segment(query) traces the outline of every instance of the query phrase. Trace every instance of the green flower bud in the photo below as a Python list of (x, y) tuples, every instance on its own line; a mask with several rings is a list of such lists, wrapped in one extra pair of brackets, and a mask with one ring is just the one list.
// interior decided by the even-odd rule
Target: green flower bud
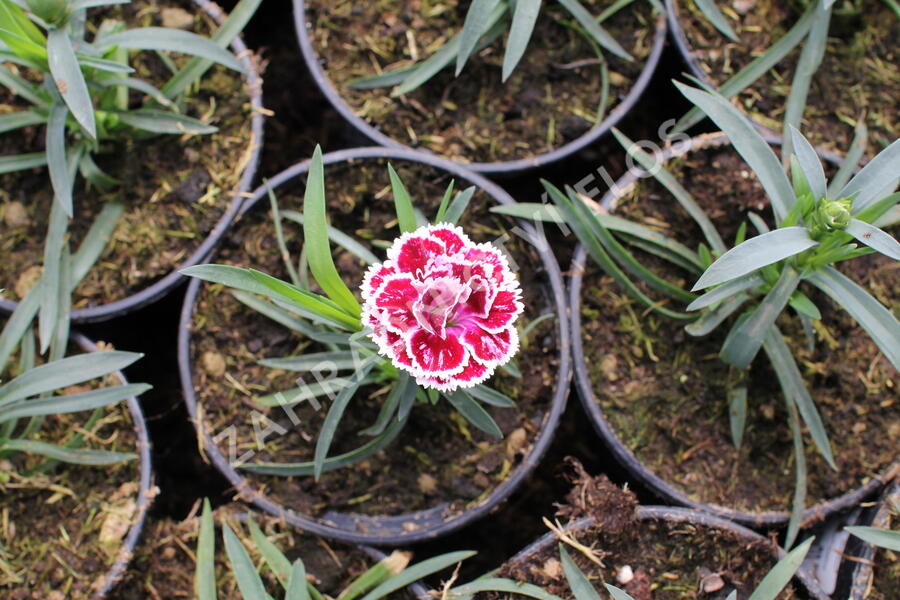
[(844, 229), (850, 222), (852, 216), (850, 211), (852, 207), (852, 201), (849, 197), (836, 200), (822, 199), (819, 203), (816, 212), (816, 219), (821, 228), (827, 230)]
[(68, 5), (67, 0), (26, 0), (26, 4), (32, 13), (47, 23), (53, 25), (60, 25), (66, 19)]

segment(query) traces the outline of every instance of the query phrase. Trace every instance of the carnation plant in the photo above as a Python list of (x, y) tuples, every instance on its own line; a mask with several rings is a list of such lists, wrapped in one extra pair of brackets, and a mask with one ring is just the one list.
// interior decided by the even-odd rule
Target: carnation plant
[[(471, 55), (490, 45), (506, 31), (508, 32), (502, 67), (502, 82), (507, 80), (525, 53), (543, 4), (542, 0), (473, 0), (468, 9), (462, 30), (425, 60), (378, 75), (360, 78), (348, 84), (353, 89), (368, 89), (397, 86), (391, 95), (396, 97), (413, 91), (450, 65), (455, 65), (455, 75), (459, 76)], [(558, 20), (562, 24), (578, 32), (588, 41), (600, 62), (604, 86), (608, 85), (609, 73), (604, 57), (606, 52), (628, 61), (634, 60), (601, 24), (633, 1), (615, 2), (598, 15), (593, 15), (577, 0), (555, 0), (572, 16), (573, 22)], [(648, 0), (662, 14), (663, 8), (659, 0)]]
[[(323, 159), (318, 146), (310, 163), (302, 213), (284, 210), (284, 216), (303, 224), (304, 244), (301, 269), (294, 268), (283, 237), (280, 211), (273, 193), (270, 197), (278, 242), (292, 281), (285, 282), (253, 269), (221, 265), (201, 265), (182, 270), (184, 274), (231, 287), (237, 300), (323, 347), (322, 352), (262, 360), (262, 366), (300, 373), (300, 387), (256, 398), (260, 407), (289, 406), (327, 395), (333, 399), (317, 439), (314, 460), (308, 463), (246, 464), (240, 467), (259, 473), (287, 475), (314, 475), (361, 461), (389, 444), (402, 430), (416, 401), (436, 403), (443, 397), (471, 424), (494, 437), (503, 437), (499, 428), (482, 404), (510, 408), (514, 401), (486, 384), (497, 368), (519, 377), (513, 358), (520, 346), (516, 321), (524, 308), (518, 281), (501, 250), (488, 243), (473, 243), (457, 224), (475, 192), (474, 186), (454, 195), (452, 181), (444, 195), (433, 224), (427, 224), (412, 203), (408, 191), (392, 167), (388, 167), (401, 235), (387, 250), (387, 260), (381, 261), (355, 239), (327, 224)], [(327, 458), (335, 432), (354, 394), (367, 384), (392, 386), (373, 425), (358, 433), (373, 438), (354, 451)], [(331, 243), (337, 244), (370, 266), (360, 284), (361, 303), (341, 278), (333, 261)], [(324, 368), (349, 375), (309, 384), (302, 382), (302, 374), (318, 374)], [(321, 294), (303, 276), (307, 268)]]
[[(776, 228), (772, 230), (754, 213), (749, 221), (759, 234), (746, 240), (746, 223), (741, 227), (733, 247), (729, 248), (703, 210), (666, 169), (617, 130), (613, 132), (630, 154), (665, 187), (700, 227), (706, 241), (695, 251), (658, 232), (619, 217), (595, 212), (569, 187), (565, 194), (548, 182), (543, 182), (555, 206), (527, 205), (493, 208), (496, 212), (567, 223), (598, 266), (634, 298), (662, 316), (685, 323), (685, 331), (692, 336), (705, 337), (736, 314), (719, 354), (723, 362), (746, 371), (762, 349), (782, 388), (794, 441), (797, 480), (787, 544), (789, 548), (798, 531), (806, 497), (806, 461), (800, 423), (802, 419), (818, 451), (832, 468), (836, 468), (825, 427), (789, 347), (775, 321), (788, 309), (802, 325), (810, 344), (814, 344), (812, 322), (822, 314), (804, 290), (807, 286), (821, 291), (859, 323), (895, 369), (900, 369), (900, 325), (890, 310), (832, 265), (876, 251), (900, 261), (900, 243), (873, 223), (895, 224), (900, 193), (895, 192), (900, 171), (900, 141), (895, 141), (854, 175), (855, 162), (846, 161), (829, 184), (815, 150), (798, 130), (792, 130), (791, 180), (771, 148), (739, 110), (717, 94), (677, 84), (682, 93), (723, 130), (759, 180), (771, 204)], [(639, 263), (627, 246), (644, 250), (699, 277), (690, 291), (675, 286)], [(747, 410), (747, 389), (742, 382), (727, 392), (734, 445), (741, 446)], [(647, 296), (635, 280), (666, 297), (664, 303)], [(668, 308), (672, 302), (683, 305), (683, 309)]]
[[(29, 104), (28, 108), (0, 115), (0, 134), (29, 126), (39, 126), (45, 129), (45, 147), (42, 151), (0, 157), (0, 174), (46, 166), (54, 194), (44, 252), (44, 268), (40, 284), (41, 352), (50, 345), (50, 331), (58, 313), (60, 293), (69, 293), (60, 276), (68, 221), (76, 214), (71, 195), (78, 172), (94, 187), (104, 190), (116, 187), (120, 182), (102, 171), (93, 160), (109, 142), (158, 135), (210, 134), (217, 129), (185, 114), (185, 95), (214, 62), (240, 72), (244, 68), (225, 47), (236, 37), (262, 0), (241, 0), (224, 24), (208, 39), (186, 31), (159, 27), (127, 29), (124, 23), (111, 19), (90, 23), (88, 9), (127, 3), (131, 0), (0, 0), (0, 85)], [(134, 75), (133, 51), (154, 51), (173, 74), (160, 90)], [(123, 212), (120, 205), (101, 212), (98, 222), (116, 218)], [(179, 68), (165, 52), (174, 52), (194, 57)]]

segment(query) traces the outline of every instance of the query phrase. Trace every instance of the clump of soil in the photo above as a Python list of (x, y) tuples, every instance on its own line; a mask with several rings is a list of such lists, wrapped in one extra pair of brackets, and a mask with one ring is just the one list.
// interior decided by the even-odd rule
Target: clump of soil
[[(652, 47), (657, 19), (649, 3), (639, 2), (619, 11), (602, 24), (635, 60), (627, 62), (605, 51), (601, 54), (609, 67), (608, 94), (604, 95), (601, 68), (595, 52), (583, 36), (569, 27), (573, 20), (560, 6), (544, 3), (526, 54), (505, 84), (500, 81), (505, 35), (471, 58), (459, 77), (454, 77), (452, 65), (416, 90), (400, 98), (390, 98), (391, 88), (360, 91), (347, 87), (352, 80), (411, 64), (417, 58), (426, 59), (462, 28), (469, 3), (384, 0), (368, 2), (306, 0), (305, 4), (310, 36), (317, 55), (324, 59), (327, 75), (353, 111), (383, 133), (404, 144), (424, 148), (454, 160), (472, 162), (513, 160), (542, 154), (578, 138), (603, 119), (629, 93)], [(608, 4), (597, 0), (582, 2), (592, 14), (599, 15)]]
[[(185, 520), (161, 519), (145, 525), (142, 537), (125, 577), (111, 592), (108, 600), (165, 600), (194, 597), (197, 541), (200, 524), (199, 510), (194, 510)], [(331, 542), (299, 531), (272, 517), (253, 512), (249, 514), (266, 536), (292, 562), (300, 558), (312, 582), (320, 592), (335, 597), (356, 577), (363, 573), (374, 562), (360, 550)], [(227, 522), (244, 545), (255, 565), (263, 565), (264, 561), (251, 537), (247, 525), (237, 517), (246, 513), (246, 508), (238, 503), (218, 507), (214, 513), (214, 519), (218, 526)], [(222, 600), (241, 600), (241, 596), (225, 552), (221, 529), (217, 526), (215, 566), (218, 597)], [(283, 589), (269, 568), (265, 566), (259, 570), (268, 591), (274, 597), (282, 597)]]
[[(252, 489), (301, 514), (320, 516), (337, 511), (376, 515), (397, 515), (431, 507), (443, 507), (447, 517), (483, 499), (521, 463), (540, 433), (553, 397), (558, 367), (558, 323), (555, 317), (540, 322), (529, 332), (515, 361), (522, 373), (521, 379), (499, 370), (488, 383), (517, 402), (515, 409), (486, 407), (506, 437), (497, 441), (471, 426), (445, 402), (416, 404), (402, 434), (386, 449), (357, 465), (324, 474), (318, 483), (311, 477), (279, 477), (246, 474)], [(306, 401), (292, 408), (300, 421), (295, 427), (282, 409), (271, 409), (265, 415), (285, 431), (268, 436), (261, 447), (254, 442), (254, 427), (267, 427), (252, 415), (256, 397), (296, 387), (297, 374), (265, 368), (257, 363), (262, 358), (318, 352), (323, 348), (246, 308), (220, 286), (203, 286), (198, 296), (192, 323), (191, 355), (194, 366), (193, 384), (205, 428), (214, 436), (234, 425), (236, 455), (252, 448), (254, 462), (296, 462), (312, 460), (315, 440), (331, 401), (326, 398), (318, 408)], [(378, 256), (398, 233), (385, 160), (366, 160), (325, 168), (326, 196), (333, 225), (363, 243)], [(526, 311), (519, 322), (523, 328), (542, 315), (554, 311), (543, 266), (533, 249), (510, 231), (514, 222), (487, 212), (489, 200), (479, 191), (461, 225), (475, 241), (505, 240), (504, 245), (514, 260), (524, 292)], [(260, 206), (243, 219), (213, 262), (252, 267), (287, 280), (269, 214)], [(370, 439), (356, 433), (372, 424), (391, 386), (360, 387), (343, 419), (330, 454), (335, 455), (354, 449)], [(449, 180), (445, 173), (401, 161), (395, 165), (415, 204), (427, 216), (433, 216)], [(335, 249), (335, 264), (350, 289), (358, 290), (366, 266), (346, 251)], [(302, 209), (302, 186), (281, 187), (278, 195), (281, 210)], [(302, 239), (301, 227), (285, 222), (285, 237), (290, 254), (297, 259)], [(218, 442), (226, 458), (230, 455), (227, 437)]]
[[(89, 598), (105, 581), (104, 576), (113, 563), (137, 514), (138, 474), (138, 459), (100, 467), (64, 464), (46, 465), (43, 456), (20, 452), (0, 458), (0, 523), (0, 595), (10, 600), (77, 600)], [(74, 441), (76, 436), (84, 439), (80, 447), (120, 452), (137, 453), (137, 438), (127, 405), (121, 404), (98, 410), (93, 415), (82, 413), (47, 416), (36, 434), (28, 438), (61, 446)], [(88, 391), (91, 387), (83, 385), (66, 389), (67, 394)], [(109, 377), (106, 385), (122, 385), (119, 381)], [(24, 422), (19, 424), (18, 435), (24, 426)]]
[[(736, 449), (731, 440), (727, 390), (741, 377), (717, 358), (731, 321), (724, 323), (710, 336), (700, 339), (689, 336), (679, 324), (645, 310), (593, 266), (585, 275), (581, 310), (584, 353), (593, 392), (616, 436), (646, 467), (696, 501), (752, 512), (788, 510), (794, 487), (793, 449), (782, 392), (764, 352), (755, 359), (749, 371), (747, 424), (742, 449)], [(898, 460), (896, 440), (900, 432), (900, 404), (897, 400), (895, 370), (862, 329), (847, 314), (809, 284), (800, 287), (820, 308), (824, 318), (815, 324), (815, 348), (810, 350), (794, 313), (788, 310), (778, 321), (825, 424), (838, 468), (837, 472), (828, 467), (807, 435), (808, 505), (848, 493)], [(739, 224), (751, 210), (768, 217), (768, 201), (759, 183), (734, 151), (727, 147), (691, 153), (668, 164), (668, 168), (708, 214), (728, 245), (733, 242)], [(703, 239), (696, 225), (669, 194), (653, 180), (645, 179), (620, 201), (616, 213), (660, 231), (693, 248)], [(837, 268), (857, 282), (895, 313), (900, 305), (900, 275), (895, 262), (878, 253), (838, 264)], [(689, 289), (696, 277), (638, 252), (639, 259), (674, 284)]]
[[(206, 74), (187, 99), (182, 113), (208, 122), (220, 129), (214, 135), (181, 135), (139, 136), (133, 139), (104, 142), (95, 158), (100, 168), (122, 183), (107, 191), (95, 188), (78, 175), (74, 195), (75, 216), (69, 227), (73, 253), (102, 208), (109, 202), (119, 201), (126, 209), (99, 260), (76, 289), (72, 302), (75, 309), (102, 305), (131, 296), (168, 274), (196, 250), (226, 211), (256, 140), (251, 139), (251, 109), (248, 90), (240, 74), (215, 65)], [(5, 257), (0, 269), (0, 288), (16, 291), (12, 299), (21, 299), (39, 277), (52, 194), (46, 168), (0, 175), (0, 210), (0, 253)], [(115, 7), (91, 10), (90, 23), (99, 23), (104, 17), (125, 20), (129, 27), (160, 26), (163, 8), (182, 8), (194, 15), (194, 32), (207, 35), (217, 27), (211, 19), (188, 0), (147, 0)], [(44, 147), (44, 129), (42, 125), (4, 134), (0, 139), (0, 155), (42, 151)], [(131, 64), (138, 72), (133, 75), (161, 88), (172, 74), (154, 52), (137, 54)], [(23, 109), (26, 104), (12, 95), (0, 96), (0, 113)], [(140, 96), (132, 91), (132, 107), (140, 107)], [(187, 57), (172, 56), (178, 66), (185, 64)]]
[[(639, 516), (635, 494), (611, 483), (605, 475), (590, 477), (574, 460), (574, 486), (567, 498), (567, 504), (559, 507), (557, 515), (572, 520), (588, 517), (589, 522), (564, 528), (565, 538), (555, 537), (506, 563), (498, 575), (539, 585), (549, 592), (568, 599), (573, 597), (560, 562), (558, 544), (562, 542), (568, 553), (597, 589), (607, 582), (620, 587), (637, 600), (700, 599), (724, 597), (737, 588), (740, 597), (747, 597), (775, 563), (774, 545), (761, 539), (755, 542), (733, 532), (693, 523), (681, 517), (661, 517)], [(784, 599), (797, 597), (790, 585), (779, 597)]]
[[(835, 4), (824, 58), (813, 79), (801, 128), (814, 145), (844, 154), (849, 150), (856, 122), (863, 116), (869, 133), (868, 152), (869, 159), (895, 140), (898, 129), (898, 103), (889, 99), (900, 97), (900, 29), (897, 16), (885, 2), (846, 2)], [(723, 12), (740, 41), (735, 43), (722, 36), (703, 16), (694, 2), (679, 0), (678, 4), (680, 22), (693, 55), (707, 77), (720, 86), (783, 37), (800, 17), (807, 4), (785, 0), (754, 0), (749, 9), (739, 13), (726, 3), (722, 5)], [(738, 96), (738, 102), (755, 120), (780, 134), (786, 102), (802, 47), (802, 43), (774, 68)]]

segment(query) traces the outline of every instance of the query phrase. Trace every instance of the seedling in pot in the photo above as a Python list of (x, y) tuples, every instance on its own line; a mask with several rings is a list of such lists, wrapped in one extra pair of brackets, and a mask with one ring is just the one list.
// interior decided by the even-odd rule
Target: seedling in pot
[[(836, 468), (825, 427), (787, 343), (775, 321), (789, 306), (813, 344), (812, 323), (821, 317), (819, 309), (803, 291), (800, 284), (810, 285), (826, 294), (860, 324), (895, 369), (900, 368), (900, 325), (889, 309), (831, 265), (876, 251), (900, 261), (900, 243), (874, 223), (886, 226), (897, 221), (897, 175), (900, 171), (900, 141), (895, 141), (851, 178), (855, 163), (845, 162), (829, 184), (813, 147), (796, 129), (791, 131), (795, 147), (790, 157), (791, 181), (787, 177), (778, 158), (744, 115), (720, 95), (680, 85), (679, 89), (727, 134), (732, 144), (758, 178), (771, 202), (776, 229), (769, 231), (763, 219), (751, 214), (751, 224), (760, 234), (745, 240), (747, 227), (742, 225), (733, 247), (729, 249), (706, 214), (670, 173), (618, 131), (614, 132), (627, 151), (665, 187), (697, 223), (707, 241), (695, 251), (655, 231), (621, 218), (593, 211), (570, 187), (565, 194), (551, 184), (544, 183), (555, 206), (527, 205), (494, 208), (497, 212), (569, 224), (594, 261), (631, 296), (662, 316), (684, 322), (687, 334), (705, 337), (733, 315), (738, 315), (721, 348), (720, 359), (741, 371), (748, 369), (760, 350), (764, 350), (776, 374), (786, 402), (789, 423), (794, 439), (797, 481), (786, 546), (791, 547), (798, 533), (806, 496), (806, 463), (800, 422), (801, 418), (820, 453), (832, 468)], [(681, 289), (642, 266), (626, 246), (642, 249), (700, 277), (691, 290)], [(734, 444), (741, 446), (747, 410), (747, 389), (736, 384), (728, 395)], [(652, 299), (638, 287), (633, 277), (668, 298), (662, 302)], [(667, 307), (671, 301), (685, 305), (684, 311)]]
[[(455, 65), (455, 75), (459, 76), (471, 56), (491, 44), (507, 30), (508, 34), (501, 75), (505, 83), (524, 55), (542, 9), (543, 0), (474, 0), (468, 9), (462, 30), (425, 60), (406, 67), (352, 81), (349, 86), (356, 89), (370, 89), (382, 87), (397, 86), (391, 95), (397, 97), (413, 91), (450, 65)], [(601, 24), (633, 1), (615, 2), (599, 15), (593, 15), (577, 0), (555, 0), (574, 19), (570, 21), (557, 20), (560, 24), (579, 32), (590, 44), (602, 69), (604, 81), (608, 82), (609, 75), (603, 53), (608, 52), (624, 60), (634, 60)], [(659, 0), (648, 0), (662, 14), (663, 8)]]
[[(46, 130), (44, 151), (0, 157), (0, 174), (46, 166), (54, 194), (44, 252), (44, 270), (40, 285), (46, 290), (41, 303), (42, 321), (55, 322), (53, 301), (64, 287), (57, 277), (69, 220), (77, 214), (73, 202), (73, 187), (78, 173), (99, 190), (116, 188), (120, 182), (102, 171), (93, 159), (104, 152), (109, 142), (158, 135), (210, 134), (217, 128), (186, 114), (186, 97), (192, 85), (215, 63), (240, 72), (244, 67), (226, 48), (253, 14), (261, 0), (241, 0), (224, 24), (209, 39), (186, 31), (157, 27), (126, 29), (124, 23), (108, 18), (99, 23), (90, 22), (89, 8), (126, 4), (131, 0), (0, 0), (0, 82), (9, 92), (30, 103), (30, 108), (0, 115), (0, 132), (9, 132), (29, 126), (41, 126)], [(173, 74), (161, 89), (137, 77), (133, 51), (155, 51)], [(179, 69), (165, 52), (170, 51), (194, 57)], [(43, 326), (41, 332), (42, 353), (50, 342)]]
[[(273, 194), (271, 200), (277, 238), (291, 282), (282, 281), (256, 270), (222, 265), (205, 265), (184, 269), (183, 274), (233, 287), (236, 299), (323, 347), (324, 352), (262, 360), (264, 366), (315, 376), (317, 382), (306, 385), (301, 379), (299, 388), (256, 398), (256, 404), (263, 407), (283, 406), (286, 411), (301, 402), (329, 396), (333, 398), (318, 436), (313, 462), (239, 464), (242, 469), (265, 474), (320, 476), (323, 472), (360, 462), (391, 443), (403, 429), (416, 402), (436, 404), (442, 396), (472, 425), (497, 438), (502, 432), (482, 405), (513, 407), (513, 400), (485, 384), (498, 367), (517, 377), (519, 373), (511, 358), (518, 352), (520, 336), (515, 324), (523, 309), (520, 286), (502, 251), (489, 243), (474, 244), (456, 223), (465, 211), (476, 189), (471, 187), (455, 195), (450, 183), (431, 226), (414, 207), (408, 192), (392, 167), (388, 166), (401, 235), (387, 249), (387, 260), (382, 262), (355, 239), (327, 224), (323, 159), (317, 147), (310, 164), (302, 214), (291, 211), (281, 212)], [(372, 385), (391, 388), (373, 425), (358, 433), (372, 439), (355, 450), (332, 458), (327, 456), (339, 424), (351, 400), (361, 387)], [(337, 244), (370, 266), (361, 284), (362, 305), (341, 278), (333, 261), (331, 243)], [(282, 216), (303, 223), (304, 245), (299, 267), (295, 267), (286, 246), (280, 224)], [(321, 293), (314, 291), (306, 275), (308, 271)], [(333, 377), (338, 372), (350, 372), (347, 376)]]

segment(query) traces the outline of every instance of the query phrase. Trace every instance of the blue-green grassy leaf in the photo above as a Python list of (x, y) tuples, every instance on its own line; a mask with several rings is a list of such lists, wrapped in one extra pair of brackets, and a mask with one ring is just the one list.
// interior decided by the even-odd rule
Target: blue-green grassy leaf
[(749, 600), (775, 600), (781, 591), (790, 581), (800, 567), (808, 552), (815, 537), (810, 537), (790, 552), (775, 565), (763, 579), (751, 595)]
[(849, 148), (836, 173), (829, 183), (828, 188), (828, 198), (839, 198), (838, 194), (847, 184), (853, 175), (867, 148), (868, 134), (864, 119), (860, 119), (857, 124), (854, 133), (854, 137)]
[(794, 292), (789, 300), (789, 304), (797, 313), (813, 319), (820, 320), (821, 318), (821, 313), (813, 302), (804, 294), (798, 290)]
[(256, 524), (251, 515), (248, 514), (247, 523), (252, 539), (257, 549), (282, 586), (286, 588), (288, 580), (291, 575), (292, 565), (285, 555), (269, 540)]
[(198, 600), (217, 600), (215, 573), (215, 531), (211, 507), (208, 498), (204, 498), (197, 544), (194, 584), (194, 592)]
[(292, 565), (286, 591), (285, 600), (310, 600), (310, 596), (308, 588), (309, 583), (307, 582), (305, 567), (301, 559), (297, 558)]
[(413, 66), (393, 70), (376, 75), (356, 78), (347, 83), (347, 88), (358, 90), (368, 90), (394, 86), (402, 83), (411, 74), (417, 70), (418, 65), (411, 65)]
[(116, 113), (121, 122), (136, 129), (147, 131), (152, 133), (181, 135), (185, 134), (198, 135), (204, 135), (217, 132), (219, 128), (207, 124), (195, 118), (167, 111), (151, 109), (139, 109), (130, 111)]
[(476, 554), (474, 551), (457, 551), (444, 554), (425, 560), (407, 568), (400, 573), (388, 579), (366, 594), (361, 600), (378, 600), (419, 580), (430, 575), (464, 560)]
[(131, 0), (70, 0), (69, 5), (69, 9), (73, 11), (102, 6), (122, 4), (127, 4), (131, 2)]
[(900, 172), (900, 138), (892, 143), (864, 166), (835, 196), (837, 198), (854, 197), (852, 211), (855, 214), (881, 199), (880, 195), (887, 186), (896, 181)]
[(785, 164), (793, 152), (793, 138), (791, 130), (799, 127), (806, 104), (809, 91), (813, 78), (820, 65), (825, 52), (831, 15), (830, 9), (817, 11), (813, 18), (811, 27), (803, 46), (791, 81), (790, 90), (786, 103), (782, 131), (783, 143), (782, 154)]
[(557, 0), (558, 3), (566, 9), (585, 30), (599, 45), (615, 55), (625, 60), (630, 61), (634, 58), (604, 29), (578, 0)]
[(826, 430), (819, 413), (802, 377), (793, 355), (776, 326), (771, 326), (765, 342), (764, 349), (775, 371), (781, 388), (786, 398), (790, 399), (797, 407), (804, 422), (809, 430), (811, 436), (819, 451), (832, 468), (836, 468)]
[(388, 162), (388, 171), (393, 195), (396, 214), (401, 232), (414, 232), (417, 228), (416, 216), (409, 193), (397, 174), (392, 165)]
[(787, 214), (794, 201), (793, 189), (778, 159), (767, 142), (762, 138), (753, 125), (739, 110), (718, 94), (713, 94), (674, 82), (680, 91), (714, 121), (727, 135), (736, 151), (740, 154), (756, 175), (770, 199), (777, 221), (783, 219)]
[(141, 358), (142, 354), (118, 351), (97, 352), (74, 356), (42, 365), (20, 375), (0, 388), (0, 407), (34, 396), (94, 379), (125, 368)]
[[(348, 333), (337, 333), (318, 329), (316, 326), (296, 316), (292, 311), (301, 312), (295, 305), (285, 309), (272, 301), (261, 298), (251, 293), (238, 290), (233, 290), (232, 294), (240, 302), (272, 320), (312, 340), (327, 344), (349, 344), (349, 337)], [(302, 311), (312, 317), (316, 315), (308, 311)]]
[(434, 223), (442, 223), (450, 202), (455, 184), (455, 180), (452, 179), (448, 185), (442, 198), (442, 200), (436, 213)]
[(121, 181), (108, 175), (99, 168), (94, 161), (90, 153), (86, 152), (81, 156), (79, 163), (79, 171), (85, 179), (102, 191), (107, 191), (119, 185)]
[(70, 217), (73, 215), (72, 186), (68, 168), (68, 161), (66, 151), (66, 119), (68, 112), (66, 105), (55, 101), (51, 107), (46, 132), (46, 154), (50, 177), (55, 199), (62, 207), (66, 215)]
[(768, 265), (787, 258), (819, 244), (811, 238), (807, 229), (797, 226), (777, 229), (749, 239), (742, 244), (730, 250), (716, 260), (703, 274), (692, 289), (695, 291), (730, 281)]
[(502, 72), (502, 81), (505, 82), (509, 77), (523, 56), (532, 35), (541, 5), (541, 0), (517, 0), (515, 6), (503, 61)]
[[(75, 53), (79, 62), (82, 66), (96, 69), (111, 73), (124, 74), (133, 73), (134, 69), (127, 65), (113, 60), (104, 59), (79, 53)], [(102, 85), (114, 85), (120, 80), (105, 80), (98, 82)]]
[(731, 296), (724, 300), (721, 305), (712, 310), (706, 311), (695, 321), (686, 325), (685, 330), (688, 334), (698, 338), (709, 334), (717, 327), (747, 302), (749, 298), (746, 294), (740, 293), (736, 295)]
[(91, 138), (96, 138), (96, 127), (92, 100), (70, 39), (68, 31), (64, 29), (54, 29), (49, 32), (47, 43), (47, 47), (49, 68), (57, 88), (73, 116), (79, 124)]
[(505, 578), (483, 577), (451, 589), (451, 597), (458, 600), (463, 600), (482, 592), (496, 592), (533, 598), (537, 600), (562, 600), (557, 596), (553, 595), (536, 585)]
[(718, 286), (699, 297), (686, 308), (690, 311), (702, 309), (724, 300), (749, 289), (764, 285), (765, 281), (761, 276), (756, 273), (751, 273), (742, 277), (730, 281), (724, 284)]
[(187, 54), (213, 61), (226, 67), (239, 72), (243, 72), (243, 66), (230, 52), (211, 40), (187, 31), (157, 27), (147, 27), (128, 30), (103, 36), (94, 42), (95, 47), (102, 52), (115, 47), (139, 50), (169, 51)]
[(129, 398), (138, 396), (153, 387), (146, 384), (131, 384), (122, 386), (108, 387), (81, 393), (33, 400), (26, 402), (19, 402), (0, 408), (0, 422), (20, 418), (79, 412), (101, 407), (116, 403)]
[(873, 249), (895, 260), (900, 260), (900, 243), (888, 233), (875, 226), (857, 219), (852, 219), (844, 230), (860, 242)]
[(641, 166), (669, 191), (700, 228), (711, 248), (719, 254), (726, 252), (727, 248), (718, 232), (706, 213), (695, 201), (687, 191), (665, 167), (660, 160), (644, 151), (636, 144), (617, 129), (613, 128), (612, 133), (629, 154), (635, 158)]
[(294, 357), (275, 358), (263, 359), (259, 361), (260, 365), (271, 368), (297, 372), (305, 372), (313, 370), (319, 370), (326, 366), (331, 370), (342, 370), (351, 369), (356, 366), (356, 361), (352, 352), (348, 351), (338, 351), (307, 354)]
[(729, 390), (729, 410), (730, 426), (733, 444), (737, 450), (741, 448), (745, 429), (747, 410), (747, 387), (743, 385)]
[(892, 210), (896, 210), (897, 205), (900, 200), (900, 192), (895, 192), (871, 204), (866, 208), (856, 213), (855, 218), (866, 223), (870, 223), (880, 227), (886, 227), (889, 225), (883, 225), (878, 221)]
[(0, 157), (0, 174), (8, 173), (23, 170), (39, 167), (47, 165), (47, 154), (44, 152), (32, 153)]
[(456, 392), (444, 395), (450, 403), (469, 423), (491, 436), (500, 439), (504, 437), (499, 427), (487, 411), (464, 390), (457, 390)]
[(307, 179), (303, 209), (305, 219), (303, 228), (308, 264), (315, 280), (326, 294), (349, 315), (358, 319), (361, 309), (359, 304), (338, 273), (332, 257), (327, 228), (326, 204), (323, 160), (321, 148), (317, 145), (310, 163)]
[(456, 225), (467, 209), (472, 198), (477, 189), (473, 186), (470, 186), (456, 195), (450, 204), (443, 218), (442, 222), (450, 223)]
[[(331, 242), (343, 248), (360, 259), (369, 266), (380, 261), (370, 250), (350, 236), (331, 226), (328, 226), (328, 235)], [(283, 218), (297, 223), (303, 225), (305, 221), (303, 214), (299, 211), (287, 210), (283, 210), (279, 212)]]
[[(617, 587), (610, 584), (604, 583), (605, 587), (610, 594), (613, 600), (633, 600), (635, 599), (623, 590)], [(726, 600), (732, 600), (731, 598)]]
[(363, 382), (370, 371), (381, 358), (377, 356), (373, 356), (364, 360), (358, 368), (348, 379), (348, 384), (342, 389), (329, 408), (328, 412), (320, 430), (316, 443), (314, 455), (314, 476), (317, 481), (323, 472), (326, 458), (335, 434), (345, 411), (357, 390)]
[(727, 20), (717, 6), (714, 0), (693, 0), (697, 7), (708, 21), (721, 33), (733, 41), (739, 42), (739, 39), (729, 24)]
[(458, 49), (455, 53), (456, 57), (456, 75), (458, 76), (469, 58), (474, 51), (478, 42), (493, 24), (491, 20), (491, 14), (500, 3), (500, 0), (473, 0), (468, 9), (462, 30), (459, 36), (459, 44)]
[(726, 338), (719, 355), (724, 362), (740, 369), (747, 369), (766, 339), (767, 333), (777, 318), (781, 314), (801, 280), (799, 273), (790, 266), (785, 266), (778, 280), (771, 290), (749, 316), (739, 324), (735, 325)]
[(562, 543), (558, 543), (558, 548), (564, 573), (570, 588), (576, 600), (600, 600), (600, 596), (594, 588), (587, 577), (575, 563), (567, 551)]
[(109, 242), (121, 216), (125, 209), (124, 204), (117, 202), (105, 202), (101, 211), (94, 220), (78, 249), (72, 257), (71, 289), (78, 285), (100, 257)]
[(369, 427), (360, 431), (360, 435), (373, 436), (381, 435), (396, 414), (400, 405), (402, 398), (406, 392), (407, 386), (411, 386), (415, 387), (411, 381), (408, 373), (401, 371), (398, 377), (381, 408), (375, 422)]
[(43, 455), (57, 461), (73, 464), (96, 466), (103, 466), (136, 459), (136, 454), (77, 448), (70, 448), (51, 444), (35, 440), (21, 439), (13, 439), (0, 443), (0, 450), (11, 450)]
[(794, 155), (796, 155), (800, 168), (804, 175), (812, 193), (813, 199), (817, 201), (827, 196), (827, 182), (822, 165), (815, 150), (809, 142), (792, 124), (789, 128), (790, 135), (793, 140)]
[(515, 402), (504, 394), (490, 387), (483, 384), (479, 384), (466, 390), (468, 394), (477, 400), (492, 406), (504, 408), (510, 408), (515, 406)]
[[(239, 0), (223, 23), (209, 38), (212, 43), (223, 49), (227, 48), (240, 33), (255, 13), (262, 0)], [(170, 98), (174, 98), (179, 95), (193, 83), (201, 78), (212, 65), (213, 61), (195, 55), (185, 66), (178, 70), (162, 89), (163, 94)]]
[[(155, 87), (147, 82), (139, 79), (128, 77), (117, 77), (103, 80), (99, 83), (104, 87), (108, 87), (123, 86), (134, 90), (146, 95), (159, 104), (166, 107), (171, 106), (172, 102)], [(207, 125), (192, 118), (189, 125), (194, 126), (199, 123), (206, 127)], [(135, 111), (139, 114), (146, 111), (146, 109)], [(167, 114), (161, 111), (152, 111), (155, 113), (160, 113)]]
[(785, 394), (793, 443), (795, 467), (795, 488), (785, 541), (785, 546), (788, 550), (793, 546), (802, 523), (807, 494), (807, 465), (802, 431), (796, 406), (788, 394)]
[(864, 289), (832, 267), (825, 267), (805, 276), (807, 280), (828, 295), (835, 303), (843, 308), (862, 326), (895, 368), (900, 371), (900, 324), (890, 311)]
[(228, 523), (222, 523), (222, 529), (226, 553), (239, 589), (241, 594), (245, 600), (265, 600), (267, 596), (264, 585), (248, 553)]
[(867, 526), (848, 526), (845, 530), (862, 540), (870, 544), (897, 552), (900, 552), (900, 531), (895, 531), (879, 528)]
[(31, 110), (24, 110), (11, 113), (0, 116), (0, 133), (16, 130), (28, 126), (44, 123), (47, 119), (43, 116)]

